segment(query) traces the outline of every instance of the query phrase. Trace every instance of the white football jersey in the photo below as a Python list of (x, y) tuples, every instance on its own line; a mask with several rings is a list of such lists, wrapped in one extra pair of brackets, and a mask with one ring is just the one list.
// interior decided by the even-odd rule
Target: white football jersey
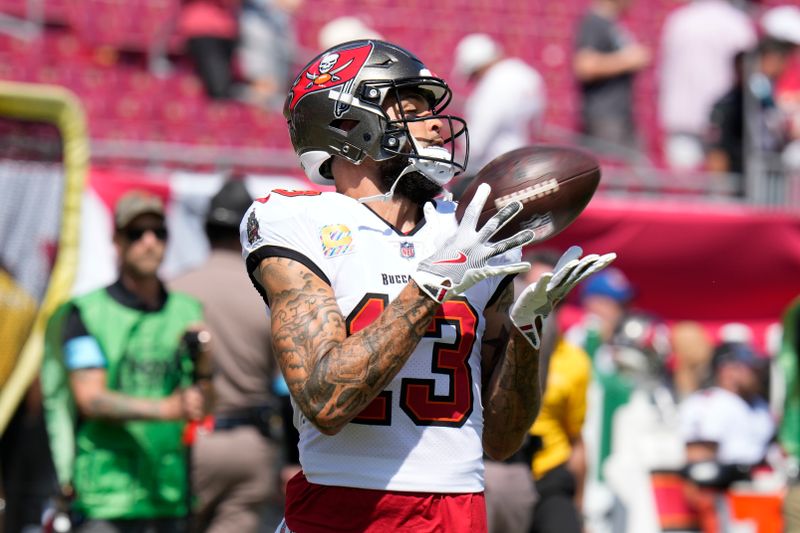
[[(316, 484), (386, 490), (459, 493), (483, 491), (481, 375), (480, 340), (484, 330), (483, 310), (499, 292), (504, 280), (496, 276), (473, 286), (464, 297), (447, 301), (402, 369), (384, 391), (357, 417), (335, 436), (322, 435), (295, 407), (295, 424), (300, 434), (300, 461), (307, 479)], [(340, 194), (275, 190), (253, 204), (244, 217), (241, 228), (242, 243), (249, 273), (267, 256), (290, 257), (306, 266), (332, 287), (350, 335), (370, 324), (406, 285), (421, 259), (429, 256), (456, 227), (454, 202), (437, 201), (438, 224), (422, 223), (405, 235), (358, 201)], [(521, 251), (515, 250), (495, 259), (496, 263), (519, 261)]]

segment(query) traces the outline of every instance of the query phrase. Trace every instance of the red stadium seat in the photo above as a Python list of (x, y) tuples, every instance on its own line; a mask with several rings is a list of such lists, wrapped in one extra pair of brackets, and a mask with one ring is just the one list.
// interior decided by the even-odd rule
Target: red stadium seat
[(73, 10), (71, 14), (71, 25), (83, 41), (92, 45), (107, 45), (123, 50), (146, 52), (158, 40), (168, 37), (180, 5), (180, 0), (83, 0), (81, 10)]

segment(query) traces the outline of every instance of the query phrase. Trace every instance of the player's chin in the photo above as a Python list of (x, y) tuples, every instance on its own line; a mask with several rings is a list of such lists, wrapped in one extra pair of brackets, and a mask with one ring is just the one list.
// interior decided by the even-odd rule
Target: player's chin
[[(414, 171), (405, 175), (400, 179), (395, 188), (395, 195), (404, 197), (418, 204), (423, 204), (431, 200), (443, 192), (443, 187), (418, 172)], [(400, 157), (395, 157), (378, 163), (381, 171), (383, 192), (388, 192), (400, 174), (408, 164), (408, 159)]]

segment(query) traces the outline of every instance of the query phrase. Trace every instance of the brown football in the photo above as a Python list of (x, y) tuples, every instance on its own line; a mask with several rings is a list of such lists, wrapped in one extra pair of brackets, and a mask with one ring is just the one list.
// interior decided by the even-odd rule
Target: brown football
[(572, 147), (548, 145), (533, 145), (510, 151), (496, 158), (481, 169), (459, 199), (455, 217), (460, 221), (467, 206), (481, 183), (487, 183), (493, 187), (479, 219), (478, 229), (502, 207), (515, 199), (521, 201), (524, 208), (502, 228), (491, 240), (498, 241), (511, 236), (523, 229), (532, 229), (536, 233), (535, 242), (540, 242), (557, 234), (571, 224), (589, 203), (600, 181), (601, 173), (599, 162), (590, 154)]

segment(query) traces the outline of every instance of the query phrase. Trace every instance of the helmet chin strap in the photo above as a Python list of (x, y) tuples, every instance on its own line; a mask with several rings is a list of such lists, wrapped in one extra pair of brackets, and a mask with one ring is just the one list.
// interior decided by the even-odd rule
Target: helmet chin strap
[(383, 202), (388, 201), (393, 197), (395, 188), (406, 171), (404, 170), (393, 183), (389, 191), (385, 193), (358, 198), (357, 201), (360, 203), (368, 203), (374, 201), (379, 201)]
[[(359, 198), (357, 202), (364, 203), (375, 201), (387, 201), (391, 199), (399, 182), (403, 177), (412, 172), (418, 172), (438, 185), (443, 186), (451, 180), (455, 173), (455, 167), (448, 161), (452, 155), (446, 148), (439, 146), (421, 146), (415, 138), (409, 136), (415, 148), (418, 155), (426, 157), (436, 158), (437, 160), (422, 159), (418, 157), (409, 157), (409, 163), (396, 178), (389, 190), (385, 193)], [(451, 199), (452, 195), (445, 191), (445, 198)]]

